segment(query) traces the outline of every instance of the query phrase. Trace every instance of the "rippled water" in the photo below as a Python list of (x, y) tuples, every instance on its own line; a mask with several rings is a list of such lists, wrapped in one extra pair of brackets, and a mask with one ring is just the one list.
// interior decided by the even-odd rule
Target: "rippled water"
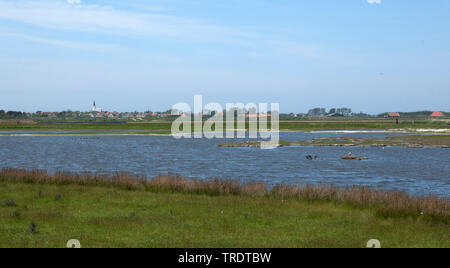
[[(56, 171), (110, 173), (125, 171), (150, 177), (160, 174), (175, 173), (186, 177), (207, 178), (212, 177), (237, 179), (243, 181), (258, 180), (272, 185), (282, 182), (293, 184), (315, 184), (320, 183), (342, 185), (369, 185), (380, 189), (401, 190), (418, 195), (426, 195), (435, 194), (450, 198), (450, 150), (438, 148), (413, 149), (402, 147), (375, 148), (343, 147), (286, 147), (273, 150), (265, 150), (249, 148), (219, 148), (217, 144), (225, 141), (217, 139), (187, 139), (177, 140), (170, 137), (148, 136), (133, 136), (117, 135), (115, 136), (0, 136), (0, 167), (35, 169), (43, 169), (52, 172)], [(281, 133), (281, 140), (307, 140), (318, 137), (342, 136), (344, 134), (291, 132), (293, 133)], [(344, 161), (339, 158), (350, 151), (356, 155), (370, 158), (366, 161)], [(384, 133), (370, 134), (345, 134), (346, 136), (363, 137), (383, 137), (393, 135)], [(320, 159), (313, 161), (306, 160), (305, 155), (318, 155)]]

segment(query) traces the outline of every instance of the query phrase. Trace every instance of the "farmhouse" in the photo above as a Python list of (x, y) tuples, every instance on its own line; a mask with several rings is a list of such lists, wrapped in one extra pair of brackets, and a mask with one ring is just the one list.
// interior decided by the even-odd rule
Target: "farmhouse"
[(390, 113), (389, 112), (388, 117), (393, 118), (399, 118), (400, 117), (400, 113), (396, 112), (397, 113)]
[(270, 117), (273, 115), (269, 114), (264, 114), (261, 113), (257, 114), (246, 114), (246, 118), (261, 118)]
[(434, 112), (429, 116), (435, 118), (440, 117), (444, 117), (444, 114), (441, 112)]

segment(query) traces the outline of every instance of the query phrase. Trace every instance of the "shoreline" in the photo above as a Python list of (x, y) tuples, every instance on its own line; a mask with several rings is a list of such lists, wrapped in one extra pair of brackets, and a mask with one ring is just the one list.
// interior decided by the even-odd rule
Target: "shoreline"
[[(358, 130), (348, 129), (343, 129), (339, 130), (280, 130), (279, 133), (300, 133), (323, 134), (432, 134), (441, 135), (450, 134), (450, 129), (392, 129), (382, 130), (362, 129)], [(112, 131), (110, 132), (101, 132), (97, 133), (91, 132), (80, 132), (72, 131), (65, 133), (62, 131), (58, 133), (58, 131), (53, 131), (54, 133), (32, 133), (35, 132), (46, 132), (44, 131), (36, 131), (33, 130), (29, 131), (19, 131), (22, 132), (29, 132), (27, 133), (3, 133), (0, 130), (0, 137), (5, 136), (18, 137), (41, 136), (167, 136), (174, 136), (169, 133), (143, 133), (130, 131), (121, 133)], [(234, 130), (231, 132), (243, 132), (243, 130)], [(258, 131), (258, 133), (266, 133), (271, 131)], [(14, 132), (13, 130), (8, 132)], [(244, 131), (247, 133), (249, 131)], [(191, 134), (195, 134), (194, 132)]]
[(173, 135), (169, 134), (143, 134), (135, 133), (137, 134), (129, 133), (101, 133), (97, 134), (83, 133), (67, 133), (69, 134), (58, 133), (52, 134), (54, 133), (44, 134), (40, 133), (38, 134), (0, 134), (0, 137), (38, 137), (59, 136), (75, 137), (80, 136), (145, 136), (166, 137), (170, 137)]
[(409, 129), (405, 130), (403, 129), (373, 130), (348, 130), (342, 129), (344, 130), (320, 130), (310, 131), (310, 133), (319, 134), (325, 134), (329, 133), (334, 134), (375, 134), (379, 133), (382, 134), (450, 134), (450, 129)]

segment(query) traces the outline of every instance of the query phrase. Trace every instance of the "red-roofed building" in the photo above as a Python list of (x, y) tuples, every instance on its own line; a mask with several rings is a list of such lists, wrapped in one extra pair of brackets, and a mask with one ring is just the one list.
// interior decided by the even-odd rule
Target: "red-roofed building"
[(434, 112), (429, 116), (432, 117), (444, 117), (444, 114), (441, 112)]
[(400, 113), (389, 113), (388, 116), (389, 117), (397, 118), (400, 117)]
[(259, 118), (270, 117), (273, 115), (269, 114), (246, 114), (246, 118)]

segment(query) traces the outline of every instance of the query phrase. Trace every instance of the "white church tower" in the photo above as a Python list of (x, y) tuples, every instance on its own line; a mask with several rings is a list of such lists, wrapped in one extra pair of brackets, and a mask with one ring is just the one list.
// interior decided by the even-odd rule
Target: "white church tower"
[(92, 110), (92, 112), (102, 112), (102, 109), (101, 108), (97, 108), (96, 105), (96, 103), (94, 99)]

